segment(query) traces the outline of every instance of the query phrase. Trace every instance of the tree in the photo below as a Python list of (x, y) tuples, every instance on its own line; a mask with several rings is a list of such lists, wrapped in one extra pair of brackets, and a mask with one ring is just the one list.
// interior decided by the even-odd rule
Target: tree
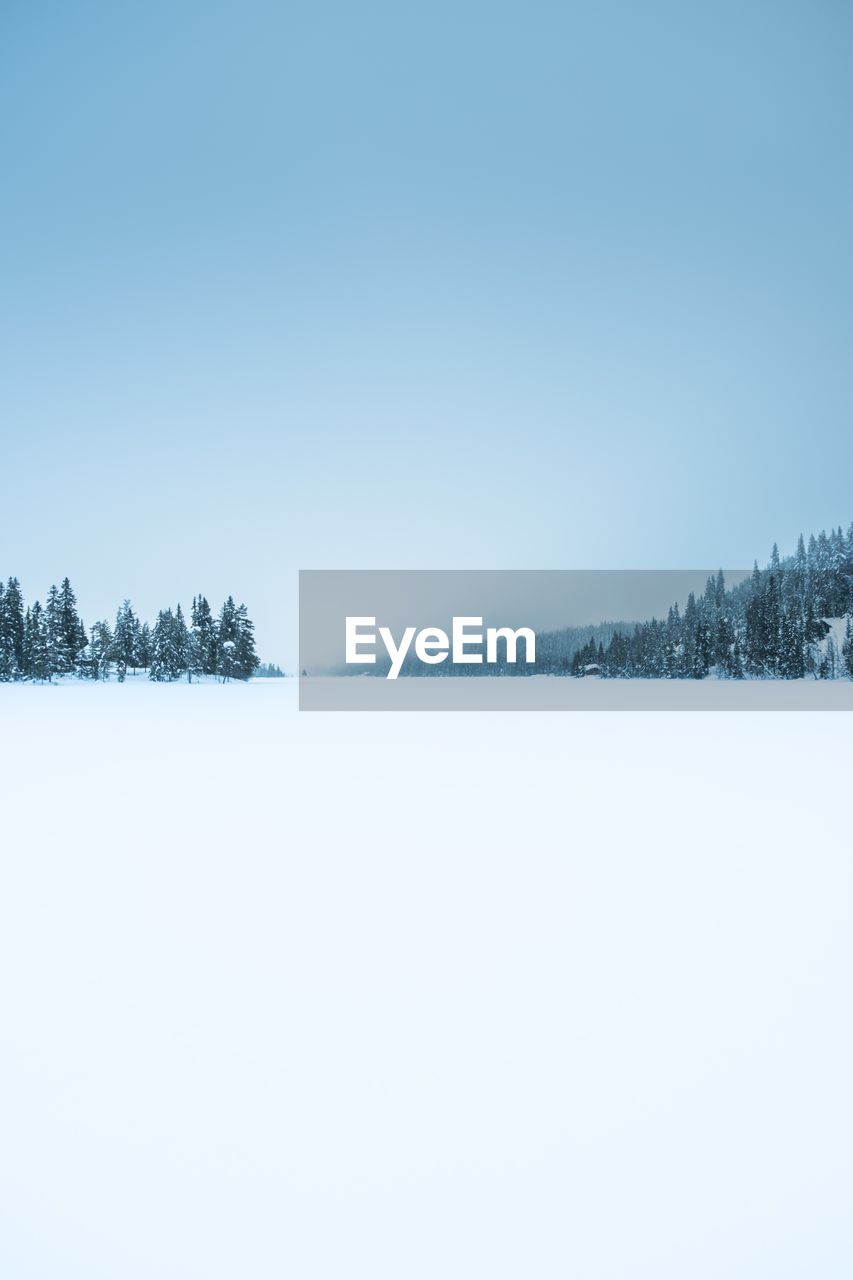
[(196, 674), (214, 675), (217, 671), (217, 630), (208, 601), (203, 595), (193, 598), (191, 617), (191, 673)]
[(40, 602), (36, 601), (25, 617), (25, 647), (27, 671), (30, 678), (35, 681), (50, 680), (51, 673), (48, 624)]
[(236, 611), (237, 633), (236, 652), (235, 656), (239, 679), (248, 680), (253, 676), (259, 665), (259, 660), (255, 649), (254, 632), (254, 626), (248, 616), (245, 604), (241, 604)]
[(182, 612), (179, 605), (175, 615), (170, 608), (159, 612), (152, 636), (152, 655), (149, 670), (149, 679), (160, 682), (176, 680), (186, 668), (188, 638)]
[(10, 576), (5, 590), (0, 582), (0, 680), (14, 680), (23, 678), (25, 674), (24, 631), (24, 610), (23, 599), (18, 579)]
[(76, 597), (69, 580), (66, 576), (62, 581), (58, 597), (58, 622), (62, 645), (63, 661), (62, 674), (70, 674), (77, 670), (80, 657), (87, 645), (87, 639), (83, 625), (78, 613)]
[(785, 678), (801, 678), (805, 673), (804, 651), (805, 647), (804, 631), (797, 604), (792, 601), (785, 612), (781, 625), (779, 664), (779, 672)]
[(224, 682), (230, 679), (238, 678), (237, 653), (238, 629), (236, 608), (233, 598), (230, 594), (222, 607), (218, 623), (217, 640), (217, 673)]
[(190, 649), (190, 638), (180, 603), (178, 603), (174, 617), (173, 626), (173, 637), (174, 659), (178, 673), (187, 672), (189, 679)]
[(845, 668), (849, 676), (853, 677), (853, 624), (849, 615), (846, 621), (845, 636), (842, 647), (842, 656)]
[(49, 682), (54, 675), (65, 674), (72, 669), (73, 664), (71, 651), (67, 645), (63, 622), (59, 591), (53, 584), (49, 590), (44, 611), (44, 621), (46, 629), (47, 657), (47, 678)]
[(113, 635), (109, 623), (104, 619), (93, 624), (88, 650), (89, 673), (93, 679), (108, 680), (111, 665), (113, 658)]
[(150, 629), (147, 622), (142, 624), (139, 634), (138, 658), (139, 666), (146, 671), (150, 666), (152, 655), (152, 641)]
[(140, 663), (139, 654), (140, 627), (129, 600), (125, 599), (117, 614), (115, 628), (113, 634), (113, 648), (112, 655), (116, 664), (118, 681), (123, 683), (129, 666), (135, 670)]
[(7, 619), (6, 611), (5, 594), (2, 582), (0, 582), (0, 681), (8, 681), (15, 678), (14, 671), (14, 664), (10, 631)]
[(217, 672), (223, 682), (232, 679), (248, 680), (259, 666), (254, 641), (254, 627), (248, 617), (245, 605), (235, 606), (233, 597), (229, 596), (223, 605), (219, 618), (217, 634)]

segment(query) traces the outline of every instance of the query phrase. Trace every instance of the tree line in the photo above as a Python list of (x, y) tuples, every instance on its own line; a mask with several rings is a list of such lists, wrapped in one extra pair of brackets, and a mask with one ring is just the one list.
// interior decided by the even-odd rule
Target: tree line
[(26, 608), (18, 579), (11, 576), (5, 586), (0, 581), (0, 681), (26, 680), (41, 682), (69, 676), (97, 680), (108, 680), (113, 672), (121, 683), (129, 671), (146, 671), (150, 680), (165, 681), (206, 676), (223, 680), (248, 680), (259, 666), (254, 639), (254, 627), (243, 604), (237, 605), (229, 595), (216, 618), (203, 594), (193, 598), (189, 624), (180, 605), (160, 611), (153, 628), (138, 618), (128, 599), (119, 607), (113, 627), (105, 619), (93, 623), (88, 634), (78, 613), (76, 596), (67, 577), (49, 589), (44, 606), (38, 600)]
[[(558, 670), (580, 676), (593, 668), (610, 677), (703, 678), (711, 673), (727, 678), (834, 678), (853, 674), (853, 523), (844, 534), (841, 528), (810, 537), (807, 545), (801, 534), (795, 554), (782, 558), (775, 543), (768, 566), (760, 570), (756, 561), (751, 577), (727, 590), (722, 571), (708, 579), (703, 595), (690, 594), (682, 613), (677, 603), (670, 608), (666, 620), (655, 619), (615, 633), (606, 643), (593, 635), (573, 655), (563, 654)], [(838, 645), (828, 618), (845, 620), (843, 637)]]

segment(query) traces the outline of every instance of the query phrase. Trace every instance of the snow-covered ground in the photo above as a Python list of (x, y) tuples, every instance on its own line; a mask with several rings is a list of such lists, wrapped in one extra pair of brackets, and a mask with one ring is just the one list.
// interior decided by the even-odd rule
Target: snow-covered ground
[(159, 686), (141, 682), (0, 688), (0, 1274), (20, 1280), (230, 1280), (234, 1279), (512, 1280), (848, 1277), (853, 1266), (853, 1036), (849, 1016), (853, 947), (849, 805), (853, 717), (827, 714), (297, 714), (295, 682)]

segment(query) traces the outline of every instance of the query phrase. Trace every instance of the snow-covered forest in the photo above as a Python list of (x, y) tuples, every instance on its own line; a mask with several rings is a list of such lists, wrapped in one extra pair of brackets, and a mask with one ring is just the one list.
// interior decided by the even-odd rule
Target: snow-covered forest
[(674, 602), (665, 621), (655, 619), (615, 633), (606, 643), (594, 635), (573, 654), (564, 653), (555, 667), (579, 676), (592, 670), (605, 676), (700, 679), (712, 674), (725, 678), (834, 678), (853, 675), (853, 522), (845, 535), (840, 527), (805, 541), (801, 534), (795, 554), (782, 558), (775, 543), (769, 564), (762, 570), (756, 563), (750, 578), (727, 590), (722, 571), (710, 578), (700, 598), (691, 593), (682, 612)]
[[(735, 679), (850, 678), (853, 674), (853, 522), (845, 534), (840, 527), (805, 540), (801, 534), (795, 554), (782, 558), (775, 543), (768, 566), (760, 570), (756, 562), (751, 576), (728, 589), (722, 571), (708, 578), (703, 594), (691, 593), (683, 605), (673, 601), (666, 619), (603, 621), (587, 626), (537, 632), (535, 664), (508, 664), (503, 656), (497, 664), (474, 666), (446, 662), (438, 666), (426, 666), (409, 653), (400, 674), (421, 677), (453, 677), (550, 675), (567, 676), (596, 675), (625, 678), (702, 679), (708, 676)], [(389, 662), (381, 659), (369, 672), (379, 677), (388, 674)]]
[(128, 599), (119, 607), (113, 627), (105, 620), (96, 621), (87, 632), (78, 612), (76, 596), (67, 577), (59, 588), (51, 585), (44, 607), (37, 599), (31, 607), (25, 605), (18, 578), (10, 577), (4, 589), (0, 581), (0, 681), (51, 681), (62, 676), (105, 681), (113, 675), (122, 683), (129, 671), (145, 671), (152, 681), (173, 681), (185, 677), (248, 680), (259, 666), (254, 639), (254, 628), (244, 604), (237, 605), (229, 595), (216, 618), (203, 594), (193, 598), (189, 625), (180, 606), (159, 611), (153, 628), (138, 618)]

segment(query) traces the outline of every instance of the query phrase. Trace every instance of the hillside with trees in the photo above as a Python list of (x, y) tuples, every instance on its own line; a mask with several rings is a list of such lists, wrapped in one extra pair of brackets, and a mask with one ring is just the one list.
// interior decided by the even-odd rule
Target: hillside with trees
[[(751, 577), (728, 590), (722, 571), (708, 579), (703, 595), (690, 594), (682, 611), (674, 602), (665, 620), (654, 619), (615, 633), (606, 643), (593, 634), (571, 657), (570, 672), (577, 676), (593, 670), (606, 677), (683, 678), (700, 679), (712, 675), (725, 678), (794, 679), (808, 677), (828, 679), (853, 675), (853, 523), (845, 535), (841, 528), (810, 537), (807, 544), (801, 535), (794, 555), (781, 557), (775, 544), (768, 565), (760, 570), (756, 561)], [(557, 667), (536, 667), (556, 672)]]

